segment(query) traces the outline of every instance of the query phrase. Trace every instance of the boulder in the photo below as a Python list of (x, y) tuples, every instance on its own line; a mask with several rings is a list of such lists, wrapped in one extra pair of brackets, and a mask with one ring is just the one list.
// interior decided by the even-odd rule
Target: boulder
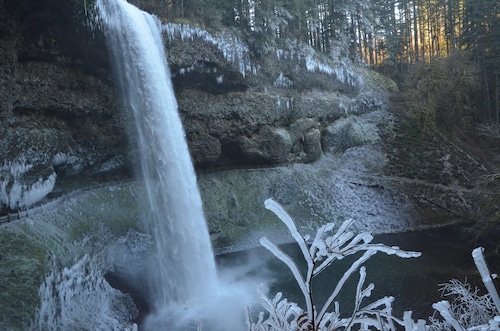
[(240, 145), (242, 154), (250, 163), (257, 164), (280, 164), (288, 162), (290, 152), (292, 147), (292, 142), (291, 137), (288, 131), (282, 128), (273, 128), (269, 126), (264, 126), (257, 134), (251, 137), (241, 137)]
[(351, 116), (350, 117), (342, 118), (336, 121), (324, 129), (322, 137), (322, 146), (325, 151), (336, 153), (342, 153), (352, 147), (362, 146), (368, 144), (374, 144), (380, 141), (380, 137), (378, 134), (378, 130), (375, 124), (367, 121), (363, 117)]

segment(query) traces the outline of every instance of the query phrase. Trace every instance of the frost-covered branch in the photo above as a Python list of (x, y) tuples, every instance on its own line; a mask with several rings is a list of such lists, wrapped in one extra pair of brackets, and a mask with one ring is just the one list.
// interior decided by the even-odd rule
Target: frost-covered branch
[[(395, 324), (403, 325), (403, 321), (392, 316), (392, 297), (385, 297), (363, 307), (362, 302), (371, 295), (374, 285), (371, 284), (364, 288), (364, 282), (366, 278), (366, 271), (362, 264), (379, 251), (405, 258), (418, 257), (421, 253), (404, 251), (395, 246), (391, 247), (380, 244), (370, 244), (374, 237), (368, 233), (354, 234), (347, 229), (354, 222), (350, 220), (343, 223), (335, 233), (335, 224), (327, 224), (319, 228), (312, 242), (308, 243), (309, 238), (301, 235), (297, 229), (294, 221), (276, 201), (269, 199), (265, 202), (266, 208), (274, 212), (287, 227), (299, 247), (308, 268), (304, 276), (294, 260), (266, 238), (261, 238), (261, 244), (280, 260), (285, 263), (292, 273), (303, 294), (307, 308), (307, 312), (303, 312), (295, 303), (290, 303), (285, 299), (281, 299), (281, 292), (272, 301), (261, 292), (262, 304), (268, 315), (267, 320), (262, 313), (256, 323), (248, 322), (249, 330), (255, 331), (272, 330), (317, 330), (326, 331), (339, 329), (348, 330), (355, 326), (365, 328), (371, 326), (379, 329), (390, 330), (396, 330)], [(343, 274), (318, 314), (314, 302), (312, 294), (312, 282), (314, 277), (329, 266), (335, 261), (362, 251), (362, 253)], [(359, 268), (360, 276), (355, 294), (356, 298), (354, 310), (349, 318), (341, 318), (339, 304), (335, 300), (349, 279)], [(333, 311), (329, 311), (333, 304)]]
[(271, 199), (267, 199), (265, 202), (265, 207), (275, 213), (275, 215), (279, 217), (282, 222), (286, 225), (290, 233), (299, 246), (302, 252), (308, 263), (313, 261), (309, 258), (310, 256), (305, 238), (299, 233), (293, 220), (283, 208), (275, 200)]
[(321, 311), (318, 316), (318, 319), (321, 320), (324, 316), (331, 305), (344, 286), (347, 281), (354, 272), (365, 262), (376, 253), (373, 251), (366, 251), (359, 259), (354, 262), (351, 266), (344, 274), (337, 284), (334, 290), (328, 299), (325, 303)]
[[(429, 325), (424, 319), (413, 320), (411, 311), (405, 311), (401, 320), (392, 315), (392, 303), (395, 298), (386, 296), (368, 304), (363, 303), (371, 294), (375, 284), (364, 285), (366, 278), (366, 269), (362, 264), (378, 252), (405, 258), (413, 258), (421, 255), (417, 252), (405, 251), (396, 246), (388, 246), (381, 244), (372, 244), (373, 236), (368, 233), (354, 234), (348, 230), (353, 221), (348, 219), (335, 231), (335, 224), (327, 224), (319, 228), (312, 241), (306, 236), (300, 234), (293, 220), (275, 200), (267, 199), (265, 206), (276, 214), (286, 226), (299, 247), (307, 266), (307, 271), (303, 274), (294, 260), (266, 238), (261, 239), (262, 245), (288, 266), (301, 290), (307, 306), (306, 312), (295, 303), (290, 302), (279, 293), (271, 300), (260, 290), (262, 305), (266, 312), (261, 312), (257, 322), (252, 322), (248, 313), (248, 331), (306, 331), (313, 330), (317, 331), (382, 330), (394, 331), (402, 328), (406, 331), (489, 331), (500, 330), (500, 298), (491, 279), (496, 277), (490, 273), (483, 256), (481, 248), (475, 249), (472, 254), (488, 293), (480, 296), (477, 289), (472, 290), (469, 284), (454, 280), (440, 286), (444, 296), (449, 296), (451, 301), (443, 300), (433, 304), (433, 308), (441, 315), (442, 321), (435, 317), (429, 317)], [(312, 284), (314, 277), (338, 260), (357, 253), (362, 253), (350, 266), (339, 280), (318, 314), (312, 293)], [(357, 270), (359, 270), (359, 278), (354, 295), (355, 299), (352, 313), (346, 317), (341, 316), (339, 302), (335, 299)]]
[(451, 311), (450, 310), (451, 307), (449, 302), (445, 300), (442, 300), (432, 305), (433, 308), (438, 311), (445, 320), (447, 322), (457, 331), (465, 331), (466, 329), (459, 324), (459, 323), (454, 317)]
[(309, 282), (305, 281), (299, 269), (294, 260), (266, 238), (261, 238), (260, 242), (262, 246), (269, 250), (273, 255), (286, 264), (291, 271), (296, 281), (300, 288), (303, 295), (306, 300), (306, 303), (309, 317), (314, 315), (313, 308), (311, 297), (310, 286)]

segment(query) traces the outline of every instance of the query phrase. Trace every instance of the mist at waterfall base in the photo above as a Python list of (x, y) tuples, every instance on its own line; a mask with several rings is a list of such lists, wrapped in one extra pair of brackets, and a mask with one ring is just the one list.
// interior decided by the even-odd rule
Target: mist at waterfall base
[(140, 153), (140, 172), (147, 194), (148, 214), (143, 216), (141, 221), (146, 233), (150, 234), (154, 244), (154, 249), (146, 268), (148, 281), (147, 302), (152, 313), (147, 317), (142, 328), (146, 330), (157, 330), (196, 329), (200, 322), (204, 330), (238, 330), (244, 326), (244, 308), (252, 297), (242, 283), (237, 285), (222, 284), (218, 277), (193, 165), (190, 157), (172, 86), (161, 34), (161, 23), (154, 17), (123, 0), (98, 0), (97, 7), (105, 27), (105, 33), (112, 56), (113, 67), (124, 107), (135, 123), (131, 137), (137, 137), (137, 147)]

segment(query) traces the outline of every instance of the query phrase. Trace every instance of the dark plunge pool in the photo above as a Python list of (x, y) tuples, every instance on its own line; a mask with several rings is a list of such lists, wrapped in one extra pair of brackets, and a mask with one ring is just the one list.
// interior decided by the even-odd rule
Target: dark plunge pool
[[(471, 256), (471, 252), (474, 246), (464, 239), (458, 227), (447, 227), (445, 228), (406, 233), (383, 235), (376, 236), (372, 243), (382, 243), (391, 246), (395, 245), (405, 250), (419, 251), (423, 254), (420, 258), (405, 259), (378, 253), (366, 262), (367, 277), (364, 287), (371, 283), (375, 285), (372, 295), (362, 303), (368, 304), (384, 296), (395, 296), (393, 304), (394, 316), (402, 318), (403, 312), (409, 310), (413, 311), (413, 319), (426, 319), (433, 314), (432, 304), (441, 300), (440, 285), (453, 278), (471, 283), (473, 289), (476, 285), (484, 295), (485, 291)], [(247, 251), (222, 255), (217, 258), (220, 270), (228, 270), (239, 267), (245, 274), (239, 277), (253, 277), (265, 279), (268, 283), (269, 291), (268, 296), (272, 298), (279, 291), (290, 301), (296, 302), (305, 310), (305, 305), (298, 286), (288, 268), (264, 248), (255, 248)], [(316, 308), (320, 309), (331, 293), (337, 282), (354, 260), (356, 256), (333, 262), (333, 264), (313, 280), (313, 288)], [(341, 293), (338, 299), (341, 311), (349, 316), (352, 311), (355, 290), (359, 277), (359, 273), (355, 273)], [(299, 264), (304, 261), (297, 245), (290, 244), (280, 247)], [(500, 268), (494, 263), (490, 263), (491, 272), (499, 272)]]

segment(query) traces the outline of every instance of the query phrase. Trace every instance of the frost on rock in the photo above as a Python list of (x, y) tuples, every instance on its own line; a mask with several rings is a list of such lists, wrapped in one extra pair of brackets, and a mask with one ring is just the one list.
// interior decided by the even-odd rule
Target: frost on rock
[(276, 50), (276, 57), (278, 61), (289, 61), (296, 60), (304, 64), (307, 71), (313, 73), (319, 73), (334, 77), (340, 82), (350, 87), (358, 87), (362, 86), (364, 82), (363, 77), (354, 70), (351, 63), (342, 61), (338, 61), (333, 65), (333, 59), (324, 59), (317, 55), (316, 51), (309, 46), (303, 45), (298, 45), (293, 43), (288, 45), (288, 49), (280, 49)]
[(193, 28), (188, 25), (184, 24), (167, 23), (162, 25), (162, 30), (169, 40), (171, 41), (177, 37), (183, 41), (193, 41), (197, 38), (201, 39), (205, 42), (215, 46), (220, 51), (227, 62), (237, 65), (240, 73), (245, 77), (247, 72), (255, 74), (256, 72), (256, 68), (252, 63), (250, 59), (250, 53), (247, 46), (242, 43), (233, 35), (228, 32), (222, 32), (219, 36), (215, 36), (205, 30), (198, 28)]
[(38, 174), (33, 167), (33, 165), (21, 157), (19, 160), (4, 163), (0, 168), (0, 207), (13, 210), (17, 210), (30, 207), (42, 199), (53, 190), (56, 180), (57, 175), (51, 167), (44, 169), (43, 174)]
[(107, 173), (113, 171), (122, 167), (126, 164), (126, 161), (123, 156), (118, 155), (113, 157), (105, 162), (98, 168), (97, 173)]
[[(63, 172), (66, 174), (71, 175), (76, 174), (82, 171), (83, 167), (83, 161), (80, 157), (76, 156), (74, 151), (70, 149), (68, 152), (59, 152), (53, 156), (50, 162), (53, 167), (58, 170), (59, 173)], [(85, 151), (79, 150), (81, 151), (76, 152), (81, 155), (87, 154)]]
[(74, 156), (72, 152), (68, 153), (59, 152), (55, 155), (54, 155), (51, 162), (54, 167), (56, 167), (64, 165), (72, 165), (77, 163), (80, 161), (78, 157)]
[[(305, 231), (309, 231), (324, 223), (340, 219), (356, 219), (355, 223), (350, 227), (356, 231), (368, 231), (373, 234), (400, 232), (409, 229), (415, 229), (418, 225), (415, 219), (411, 216), (414, 210), (411, 202), (408, 197), (389, 190), (379, 190), (369, 186), (379, 182), (358, 175), (379, 167), (384, 156), (379, 150), (360, 148), (350, 148), (356, 153), (348, 155), (348, 160), (341, 160), (340, 169), (346, 173), (334, 173), (327, 179), (315, 182), (304, 189), (304, 199), (298, 202), (299, 208), (307, 210), (312, 217), (307, 220), (301, 220), (300, 226)], [(355, 165), (358, 172), (350, 171), (348, 166)], [(347, 172), (349, 176), (345, 177)]]
[(111, 287), (105, 279), (102, 273), (89, 256), (85, 255), (71, 267), (58, 268), (55, 262), (56, 256), (51, 256), (52, 270), (46, 277), (39, 290), (40, 306), (32, 326), (31, 330), (118, 330), (131, 331), (137, 328), (132, 321), (137, 315), (137, 311), (130, 297)]
[(148, 257), (152, 250), (153, 240), (151, 236), (130, 229), (125, 236), (120, 238), (110, 245), (106, 255), (105, 263), (109, 270), (108, 272), (113, 274), (115, 278), (128, 284), (130, 290), (139, 293), (144, 291), (143, 285), (148, 282), (148, 276), (144, 271), (147, 267)]

